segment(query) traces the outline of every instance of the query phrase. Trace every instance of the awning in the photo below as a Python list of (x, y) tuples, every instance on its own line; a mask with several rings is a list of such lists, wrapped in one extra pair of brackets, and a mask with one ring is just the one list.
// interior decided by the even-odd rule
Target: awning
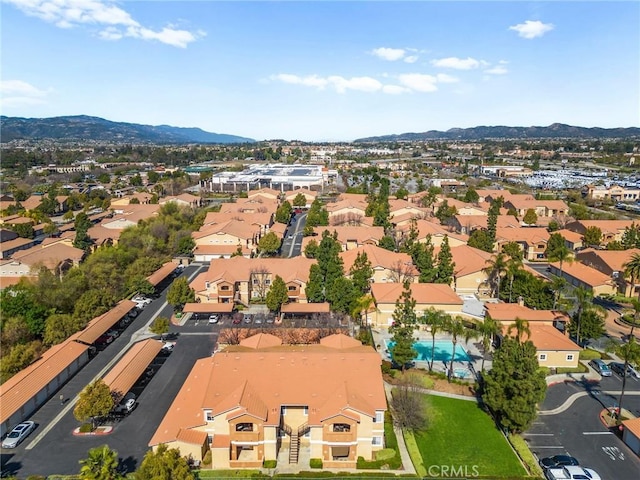
[(131, 348), (103, 379), (112, 392), (117, 392), (123, 396), (131, 389), (152, 361), (158, 354), (163, 346), (162, 342), (153, 339), (149, 339), (134, 344)]

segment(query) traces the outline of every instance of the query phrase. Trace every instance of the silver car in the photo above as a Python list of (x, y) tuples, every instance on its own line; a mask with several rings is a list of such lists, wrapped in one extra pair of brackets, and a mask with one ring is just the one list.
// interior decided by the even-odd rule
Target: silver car
[(35, 428), (35, 422), (31, 421), (27, 421), (19, 424), (8, 434), (1, 444), (3, 448), (14, 448), (18, 446)]

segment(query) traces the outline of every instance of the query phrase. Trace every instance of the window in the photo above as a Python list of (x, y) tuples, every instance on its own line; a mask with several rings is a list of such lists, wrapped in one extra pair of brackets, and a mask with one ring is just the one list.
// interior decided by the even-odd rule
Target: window
[(210, 282), (206, 281), (205, 284), (205, 289), (209, 289), (210, 287)]
[(265, 280), (265, 285), (270, 285), (271, 283), (272, 282), (268, 279)]
[(540, 354), (539, 355), (539, 360), (541, 361), (545, 361), (547, 358), (547, 354), (542, 353)]
[(349, 424), (339, 423), (335, 423), (337, 424), (333, 424), (333, 428), (332, 431), (338, 433), (343, 433), (350, 432), (350, 426)]
[(296, 286), (288, 286), (288, 291), (296, 291), (297, 287), (296, 289)]
[(253, 279), (253, 285), (258, 285), (259, 283), (258, 279)]
[(220, 290), (223, 291), (227, 291), (229, 290), (229, 286), (225, 285), (224, 285), (220, 287)]
[(308, 416), (308, 406), (305, 406), (303, 410), (304, 410), (304, 415), (307, 416)]
[(372, 445), (377, 446), (383, 445), (382, 444), (382, 437), (378, 437), (380, 436), (376, 437), (373, 437), (372, 440)]
[(253, 430), (253, 423), (237, 423), (236, 426), (235, 430), (238, 432), (252, 432)]
[(574, 355), (572, 354), (567, 354), (566, 356), (566, 360), (569, 361), (573, 361), (574, 357)]
[(210, 410), (206, 410), (208, 411), (205, 411), (205, 415), (206, 421), (212, 421), (214, 420), (214, 416), (213, 416), (211, 411)]
[(384, 419), (384, 412), (382, 411), (376, 411), (376, 415), (374, 421), (374, 423), (383, 423)]

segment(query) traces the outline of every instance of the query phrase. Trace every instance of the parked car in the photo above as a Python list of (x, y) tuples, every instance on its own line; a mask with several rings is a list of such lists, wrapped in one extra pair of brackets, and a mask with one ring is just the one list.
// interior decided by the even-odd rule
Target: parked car
[(244, 315), (243, 322), (246, 324), (251, 324), (253, 319), (252, 318), (250, 315)]
[(219, 320), (219, 319), (218, 315), (213, 314), (209, 316), (208, 321), (209, 324), (217, 324)]
[(120, 333), (120, 332), (114, 329), (110, 329), (112, 330), (107, 331), (106, 335), (109, 335), (113, 337), (114, 339), (119, 337)]
[(161, 348), (161, 352), (166, 353), (170, 353), (174, 349), (175, 343), (170, 342), (166, 342)]
[(589, 363), (601, 376), (606, 377), (611, 376), (612, 374), (611, 370), (607, 364), (603, 361), (600, 359), (594, 359), (589, 362)]
[(104, 334), (99, 337), (98, 337), (94, 343), (98, 345), (107, 345), (113, 342), (114, 341), (114, 337), (110, 335), (106, 334)]
[(232, 321), (232, 323), (236, 325), (241, 323), (242, 322), (242, 318), (240, 317), (234, 317)]
[[(618, 362), (612, 362), (607, 366), (614, 372), (623, 377), (625, 367), (624, 363)], [(631, 365), (627, 364), (626, 376), (631, 377), (639, 378), (639, 372), (632, 367)]]
[(568, 455), (554, 455), (556, 456), (542, 458), (539, 461), (540, 466), (544, 469), (552, 468), (556, 468), (564, 466), (575, 466), (579, 465), (578, 460)]
[(545, 477), (549, 480), (602, 480), (598, 473), (591, 469), (578, 466), (564, 466), (564, 467), (545, 469)]
[(1, 444), (2, 448), (15, 448), (34, 430), (36, 426), (35, 422), (31, 421), (27, 421), (21, 423), (14, 427), (8, 435), (4, 439)]
[(127, 414), (134, 410), (136, 406), (136, 400), (135, 402), (136, 397), (134, 393), (129, 392), (113, 409), (113, 413), (118, 414)]
[(150, 304), (152, 300), (150, 298), (140, 295), (135, 295), (131, 300), (136, 303), (142, 303), (146, 305)]

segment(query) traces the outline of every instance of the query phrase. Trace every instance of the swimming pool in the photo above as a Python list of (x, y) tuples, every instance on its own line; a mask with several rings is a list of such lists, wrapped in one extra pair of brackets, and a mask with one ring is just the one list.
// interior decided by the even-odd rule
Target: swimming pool
[[(453, 342), (446, 340), (436, 340), (434, 347), (434, 351), (433, 358), (434, 362), (448, 362), (451, 360), (451, 356), (453, 349)], [(417, 355), (413, 360), (420, 361), (424, 361), (431, 362), (432, 341), (418, 341), (413, 344), (413, 348), (417, 351)], [(455, 361), (462, 362), (469, 362), (471, 359), (463, 347), (459, 342), (456, 346), (455, 355)], [(386, 343), (389, 353), (394, 344), (392, 341), (387, 341)]]

